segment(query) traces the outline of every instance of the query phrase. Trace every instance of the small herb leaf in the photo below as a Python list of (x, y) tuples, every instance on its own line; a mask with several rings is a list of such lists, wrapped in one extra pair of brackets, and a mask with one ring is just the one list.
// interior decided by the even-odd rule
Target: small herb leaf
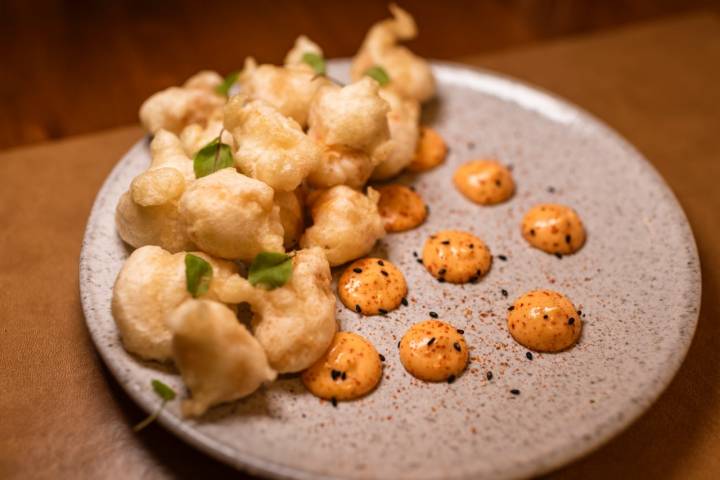
[(215, 90), (219, 94), (223, 96), (228, 96), (229, 92), (232, 87), (237, 81), (239, 76), (239, 72), (235, 71), (236, 72), (232, 72), (225, 77), (222, 83), (217, 86)]
[(290, 278), (292, 271), (292, 258), (286, 254), (270, 252), (262, 252), (256, 256), (249, 268), (248, 280), (252, 285), (261, 284), (271, 289), (279, 287), (285, 284)]
[(176, 392), (170, 387), (164, 383), (154, 378), (151, 382), (153, 389), (157, 395), (165, 401), (170, 401), (174, 400), (176, 396)]
[(199, 297), (208, 291), (213, 274), (213, 270), (211, 265), (201, 257), (189, 253), (185, 255), (186, 279), (186, 286), (189, 293), (195, 298)]
[(320, 75), (324, 75), (326, 72), (326, 66), (325, 59), (320, 55), (315, 53), (309, 52), (305, 52), (302, 57), (302, 62), (312, 67), (316, 74)]
[(155, 421), (167, 402), (175, 399), (176, 393), (173, 389), (164, 383), (156, 379), (150, 380), (154, 391), (162, 400), (160, 406), (151, 414), (133, 427), (133, 432), (139, 432)]
[(386, 85), (390, 82), (390, 78), (388, 74), (384, 68), (378, 65), (376, 65), (365, 71), (364, 75), (368, 76), (374, 79), (382, 86)]
[(196, 178), (201, 178), (221, 169), (230, 167), (234, 165), (231, 149), (229, 145), (220, 142), (219, 136), (197, 152), (193, 159), (193, 167)]

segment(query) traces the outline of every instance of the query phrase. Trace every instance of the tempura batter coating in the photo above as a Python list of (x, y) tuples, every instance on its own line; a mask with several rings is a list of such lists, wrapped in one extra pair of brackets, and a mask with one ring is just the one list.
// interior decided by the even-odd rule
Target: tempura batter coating
[(283, 229), (283, 242), (286, 249), (292, 249), (299, 241), (304, 229), (304, 215), (302, 201), (302, 195), (299, 190), (291, 192), (285, 192), (279, 191), (275, 192), (274, 201), (279, 208), (280, 219)]
[(292, 274), (288, 282), (284, 285), (273, 290), (265, 290), (259, 287), (254, 287), (245, 279), (238, 275), (231, 278), (224, 286), (221, 295), (223, 301), (235, 303), (248, 302), (254, 314), (252, 324), (253, 333), (264, 349), (273, 368), (281, 373), (297, 372), (306, 369), (324, 354), (331, 342), (337, 330), (337, 323), (335, 319), (335, 297), (331, 289), (331, 276), (330, 267), (321, 248), (297, 251), (293, 258)]
[(317, 193), (309, 199), (313, 226), (305, 231), (300, 243), (303, 248), (322, 247), (331, 266), (337, 266), (365, 255), (371, 250), (377, 240), (385, 236), (385, 230), (377, 206), (380, 194), (371, 188), (367, 189), (367, 196), (344, 185), (340, 185)]
[[(117, 277), (113, 290), (112, 301), (112, 313), (116, 323), (124, 346), (126, 350), (148, 360), (168, 361), (172, 360), (171, 344), (171, 334), (165, 323), (166, 316), (184, 301), (191, 297), (186, 287), (185, 264), (185, 252), (172, 254), (157, 246), (145, 246), (134, 251), (126, 261)], [(210, 263), (213, 268), (213, 277), (208, 291), (203, 297), (215, 299), (217, 289), (228, 277), (237, 272), (234, 264), (213, 258), (203, 253), (196, 252), (193, 254), (201, 257)]]
[(285, 116), (269, 104), (258, 100), (250, 100), (243, 94), (231, 98), (225, 109), (225, 128), (232, 133), (236, 147), (235, 155), (236, 164), (241, 171), (251, 177), (263, 181), (276, 190), (289, 191), (295, 190), (313, 169), (317, 168), (321, 155), (321, 150), (303, 131), (299, 124), (294, 120)]
[(311, 68), (310, 66), (303, 62), (303, 56), (308, 53), (318, 55), (322, 57), (323, 55), (322, 49), (314, 42), (304, 35), (297, 36), (297, 38), (292, 49), (287, 53), (284, 61), (285, 67), (295, 66), (299, 66)]
[(387, 117), (389, 110), (388, 104), (380, 97), (378, 83), (368, 77), (358, 82), (342, 88), (336, 85), (324, 87), (317, 93), (310, 110), (308, 135), (323, 147), (322, 160), (308, 178), (310, 185), (316, 188), (325, 188), (337, 185), (346, 185), (359, 189), (366, 183), (374, 167), (386, 158), (389, 149), (384, 146), (390, 137)]
[(222, 82), (222, 78), (217, 73), (209, 71), (203, 71), (188, 79), (182, 87), (171, 87), (156, 93), (149, 97), (142, 105), (139, 112), (140, 121), (146, 130), (153, 134), (162, 129), (178, 134), (188, 125), (197, 123), (203, 125), (225, 104), (225, 98), (215, 92), (215, 88)]
[(416, 55), (407, 48), (398, 44), (399, 41), (413, 39), (417, 34), (417, 28), (413, 18), (410, 14), (396, 5), (391, 4), (389, 8), (394, 18), (382, 20), (371, 27), (360, 50), (354, 59), (351, 69), (351, 75), (354, 81), (361, 78), (370, 67), (381, 66), (388, 74), (390, 81), (385, 88), (393, 91), (405, 98), (423, 102), (433, 97), (435, 93), (435, 80), (429, 63)]
[(179, 213), (185, 224), (189, 238), (202, 250), (212, 255), (224, 258), (249, 261), (262, 251), (283, 252), (283, 228), (280, 220), (279, 209), (273, 202), (274, 192), (268, 185), (240, 174), (231, 166), (196, 180), (182, 196), (179, 206)]
[(242, 92), (254, 100), (261, 100), (276, 108), (280, 113), (293, 119), (303, 128), (307, 126), (308, 114), (312, 100), (318, 90), (324, 85), (330, 84), (329, 80), (322, 76), (318, 76), (309, 65), (302, 63), (286, 67), (264, 64), (258, 66), (253, 59), (249, 58), (246, 62), (240, 78)]
[(371, 153), (389, 138), (389, 129), (386, 116), (390, 109), (389, 105), (379, 95), (379, 84), (370, 78), (364, 78), (343, 88), (333, 84), (323, 87), (318, 93), (312, 104), (309, 115), (309, 135), (317, 141), (330, 146), (338, 145)]
[(411, 163), (415, 156), (416, 147), (419, 139), (419, 132), (420, 106), (417, 101), (404, 99), (392, 91), (386, 90), (380, 90), (380, 96), (387, 101), (391, 108), (387, 116), (390, 133), (390, 139), (387, 144), (388, 150), (385, 154), (385, 158), (379, 162), (372, 173), (371, 178), (375, 180), (384, 180), (395, 176)]
[(146, 245), (157, 245), (172, 252), (194, 249), (193, 244), (186, 234), (184, 226), (178, 212), (178, 202), (189, 184), (195, 180), (192, 162), (187, 156), (178, 138), (168, 131), (160, 130), (153, 140), (150, 147), (152, 160), (149, 168), (134, 179), (128, 192), (121, 196), (116, 209), (116, 227), (121, 238), (127, 243), (136, 248)]
[(237, 319), (234, 312), (221, 303), (208, 300), (197, 300), (189, 299), (170, 314), (167, 321), (169, 329), (172, 333), (172, 348), (176, 363), (186, 385), (191, 392), (191, 398), (183, 401), (181, 408), (185, 416), (199, 416), (212, 406), (244, 397), (252, 393), (264, 383), (275, 379), (276, 374), (269, 365), (265, 354), (259, 343)]

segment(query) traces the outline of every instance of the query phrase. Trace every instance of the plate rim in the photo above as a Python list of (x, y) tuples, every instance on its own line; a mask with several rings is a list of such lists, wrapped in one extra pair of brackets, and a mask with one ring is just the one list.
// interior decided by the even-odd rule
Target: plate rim
[[(701, 265), (695, 238), (687, 215), (673, 190), (652, 164), (636, 147), (600, 118), (572, 102), (548, 90), (512, 76), (464, 63), (439, 60), (429, 60), (436, 72), (451, 71), (479, 75), (496, 84), (520, 91), (576, 115), (577, 119), (589, 124), (631, 152), (636, 158), (644, 173), (649, 175), (660, 190), (663, 199), (671, 204), (682, 220), (682, 237), (688, 248), (689, 263), (686, 269), (697, 273), (688, 281), (696, 286), (694, 298), (686, 303), (695, 307), (695, 313), (686, 313), (688, 330), (687, 341), (665, 359), (665, 366), (657, 375), (644, 396), (645, 402), (628, 403), (622, 420), (615, 420), (614, 425), (588, 440), (570, 446), (540, 466), (524, 461), (503, 473), (500, 478), (516, 478), (548, 473), (588, 455), (601, 447), (630, 427), (636, 420), (653, 406), (675, 377), (687, 354), (696, 332), (702, 295)], [(156, 419), (164, 428), (188, 444), (208, 455), (236, 469), (268, 478), (291, 479), (345, 479), (349, 477), (313, 472), (260, 458), (229, 447), (192, 427), (183, 419), (163, 410)], [(120, 367), (109, 356), (108, 348), (90, 326), (96, 314), (91, 306), (89, 256), (94, 232), (106, 192), (123, 169), (127, 159), (144, 146), (149, 137), (145, 134), (116, 163), (96, 194), (83, 237), (79, 266), (79, 288), (84, 320), (97, 352), (125, 393), (146, 412), (151, 413), (157, 407), (121, 380)], [(327, 61), (330, 65), (348, 64), (349, 58), (338, 58)], [(471, 473), (446, 478), (462, 480), (476, 477)], [(502, 100), (519, 102), (512, 95), (518, 95), (517, 91)]]

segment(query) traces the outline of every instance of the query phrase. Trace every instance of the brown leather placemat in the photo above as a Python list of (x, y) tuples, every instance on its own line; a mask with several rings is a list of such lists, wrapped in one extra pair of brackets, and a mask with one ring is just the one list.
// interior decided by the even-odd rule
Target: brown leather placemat
[[(38, 146), (2, 152), (0, 158), (0, 478), (154, 478), (240, 475), (196, 451), (155, 425), (136, 435), (129, 427), (143, 417), (104, 368), (93, 347), (83, 321), (78, 292), (78, 259), (84, 226), (96, 192), (116, 161), (142, 134), (138, 127), (130, 127)], [(599, 451), (551, 476), (559, 478), (720, 478), (720, 308), (720, 189), (716, 185), (720, 176), (720, 19), (712, 13), (657, 22), (588, 37), (568, 39), (525, 50), (467, 59), (471, 63), (526, 79), (573, 101), (612, 125), (647, 156), (674, 189), (687, 213), (695, 233), (703, 267), (703, 302), (697, 334), (685, 363), (665, 394), (638, 422)]]

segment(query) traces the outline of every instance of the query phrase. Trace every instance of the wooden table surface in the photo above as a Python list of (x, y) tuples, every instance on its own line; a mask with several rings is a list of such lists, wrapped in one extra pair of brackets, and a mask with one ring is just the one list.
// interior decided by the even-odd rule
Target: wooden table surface
[[(224, 74), (238, 69), (247, 54), (266, 62), (280, 62), (298, 34), (305, 33), (322, 45), (328, 57), (351, 56), (357, 50), (369, 25), (387, 15), (387, 0), (275, 0), (268, 2), (217, 0), (202, 3), (195, 0), (117, 0), (113, 1), (3, 0), (0, 4), (0, 126), (0, 149), (135, 123), (138, 105), (153, 92), (179, 83), (203, 67), (218, 70)], [(636, 21), (705, 8), (720, 8), (719, 0), (400, 0), (415, 16), (422, 35), (408, 45), (426, 57), (448, 59), (532, 43), (569, 34), (591, 32)]]
[[(155, 424), (138, 435), (129, 428), (144, 416), (122, 391), (98, 359), (85, 327), (78, 295), (78, 258), (85, 222), (97, 190), (117, 159), (143, 134), (138, 127), (128, 127), (31, 147), (19, 148), (0, 153), (0, 223), (0, 443), (0, 478), (184, 478), (238, 476), (233, 471), (192, 449)], [(630, 428), (596, 452), (552, 474), (549, 478), (643, 478), (720, 479), (720, 278), (720, 189), (716, 188), (720, 170), (720, 19), (714, 14), (679, 17), (590, 36), (563, 39), (525, 49), (463, 59), (469, 63), (517, 76), (565, 97), (600, 117), (636, 145), (668, 181), (684, 208), (695, 233), (703, 270), (703, 300), (696, 337), (676, 378), (654, 406)]]

